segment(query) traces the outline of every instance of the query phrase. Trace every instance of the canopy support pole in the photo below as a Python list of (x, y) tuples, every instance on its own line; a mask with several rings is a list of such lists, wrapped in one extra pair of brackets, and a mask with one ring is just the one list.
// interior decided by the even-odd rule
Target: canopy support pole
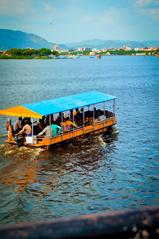
[(88, 124), (90, 125), (91, 124), (90, 121), (90, 115), (89, 108), (89, 104), (88, 107), (88, 116), (87, 114), (88, 120)]
[(85, 116), (84, 107), (83, 109), (83, 126), (84, 128)]
[[(61, 125), (63, 122), (63, 111), (61, 114)], [(62, 126), (62, 128), (62, 136), (64, 131), (63, 128)]]
[(115, 116), (115, 99), (113, 99), (113, 113)]
[(95, 105), (93, 105), (93, 129), (94, 127), (95, 115)]
[(84, 107), (82, 108), (83, 118), (83, 132), (84, 134), (84, 129), (85, 117)]
[(103, 104), (103, 113), (105, 116), (105, 101)]
[(63, 135), (64, 131), (63, 126), (63, 112), (60, 113), (61, 117), (61, 127), (62, 131), (61, 136), (61, 143), (63, 140)]
[(32, 140), (33, 138), (33, 125), (34, 127), (33, 121), (33, 117), (31, 121), (32, 121)]
[[(103, 115), (106, 116), (105, 113), (105, 102), (103, 102)], [(103, 122), (103, 126), (104, 128), (105, 121), (104, 119)]]
[(73, 127), (73, 133), (74, 131), (74, 108), (72, 114)]

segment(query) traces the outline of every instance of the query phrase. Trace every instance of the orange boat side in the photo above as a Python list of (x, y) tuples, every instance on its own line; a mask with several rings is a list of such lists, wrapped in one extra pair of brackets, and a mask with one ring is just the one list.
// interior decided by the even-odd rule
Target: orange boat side
[(49, 138), (41, 138), (41, 141), (39, 140), (38, 139), (36, 144), (31, 144), (31, 146), (38, 147), (48, 146), (62, 142), (68, 140), (84, 135), (92, 132), (97, 131), (108, 128), (110, 126), (114, 126), (112, 125), (116, 124), (116, 117), (114, 116), (110, 118), (109, 118), (104, 121), (95, 123), (94, 125), (91, 125), (79, 128), (80, 129), (75, 129), (74, 131), (66, 132), (63, 134), (59, 135), (55, 137)]

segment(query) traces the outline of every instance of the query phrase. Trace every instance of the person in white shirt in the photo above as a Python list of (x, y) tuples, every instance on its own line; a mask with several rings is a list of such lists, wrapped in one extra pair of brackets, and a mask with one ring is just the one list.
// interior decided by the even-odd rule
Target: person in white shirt
[(40, 136), (44, 134), (45, 134), (45, 137), (52, 137), (52, 129), (50, 125), (48, 125), (36, 136)]
[(106, 118), (107, 117), (103, 114), (98, 117), (98, 118), (100, 121), (104, 121)]

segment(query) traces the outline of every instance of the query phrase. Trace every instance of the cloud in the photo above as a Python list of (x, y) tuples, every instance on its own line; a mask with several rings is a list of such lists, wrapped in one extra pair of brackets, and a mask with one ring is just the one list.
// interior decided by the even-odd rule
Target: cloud
[(44, 13), (49, 14), (53, 14), (54, 12), (54, 15), (57, 10), (57, 8), (55, 12), (55, 7), (53, 6), (54, 5), (48, 2), (43, 1), (43, 5), (42, 6)]
[(144, 6), (151, 3), (153, 0), (136, 0), (136, 3), (140, 6)]
[(147, 9), (141, 9), (140, 12), (142, 15), (145, 15), (150, 17), (156, 20), (159, 20), (159, 8), (149, 8)]
[(159, 2), (159, 0), (136, 0), (136, 2), (139, 7), (143, 7), (148, 5), (151, 4), (158, 4)]
[(112, 7), (114, 8), (110, 8), (106, 10), (99, 12), (101, 13), (91, 14), (87, 14), (82, 17), (82, 22), (88, 24), (90, 24), (94, 23), (94, 24), (103, 26), (108, 25), (112, 25), (118, 23), (119, 19), (120, 19), (121, 13), (119, 9)]
[[(55, 16), (55, 10), (53, 4), (47, 1), (44, 1), (40, 2), (40, 0), (39, 0), (39, 4), (34, 0), (0, 0), (0, 15), (2, 16), (24, 18), (28, 20), (29, 19), (36, 20), (37, 18), (40, 22), (45, 19), (44, 18), (48, 19), (53, 16), (53, 13)], [(50, 19), (51, 21), (53, 20), (51, 19)]]
[(159, 0), (136, 0), (137, 8), (138, 6), (138, 11), (140, 15), (144, 15), (146, 18), (146, 16), (154, 20), (159, 20)]
[[(10, 22), (10, 26), (14, 29), (13, 25), (16, 28), (22, 29), (27, 31), (32, 28), (39, 25), (43, 26), (47, 24), (49, 25), (47, 26), (53, 27), (48, 23), (53, 22), (55, 22), (55, 17), (60, 16), (59, 11), (55, 9), (54, 5), (53, 3), (49, 1), (31, 0), (0, 0), (0, 10), (1, 24), (3, 28), (5, 27), (10, 28), (7, 22)], [(36, 3), (39, 2), (39, 4)]]
[(29, 13), (32, 8), (32, 4), (31, 0), (21, 0), (23, 1), (19, 0), (0, 0), (0, 14), (5, 15), (13, 16), (16, 15), (20, 14), (21, 15), (27, 12)]
[(118, 9), (114, 8), (110, 8), (110, 9), (105, 10), (101, 16), (99, 16), (99, 21), (101, 24), (105, 24), (104, 25), (117, 23), (120, 17), (120, 11)]

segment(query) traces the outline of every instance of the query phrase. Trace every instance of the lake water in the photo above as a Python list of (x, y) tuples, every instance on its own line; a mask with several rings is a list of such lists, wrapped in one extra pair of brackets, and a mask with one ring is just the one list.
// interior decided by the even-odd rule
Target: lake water
[(0, 223), (10, 223), (47, 221), (61, 217), (93, 213), (123, 209), (138, 208), (149, 205), (159, 205), (159, 88), (159, 58), (149, 56), (145, 57), (119, 56), (109, 56), (98, 59), (83, 57), (76, 59), (54, 60), (0, 60), (0, 108), (4, 108), (72, 94), (90, 90), (97, 90), (117, 96), (116, 107), (117, 124), (111, 138), (104, 138), (99, 136), (47, 151), (42, 149), (17, 148), (3, 143), (5, 131), (5, 117), (0, 117)]

